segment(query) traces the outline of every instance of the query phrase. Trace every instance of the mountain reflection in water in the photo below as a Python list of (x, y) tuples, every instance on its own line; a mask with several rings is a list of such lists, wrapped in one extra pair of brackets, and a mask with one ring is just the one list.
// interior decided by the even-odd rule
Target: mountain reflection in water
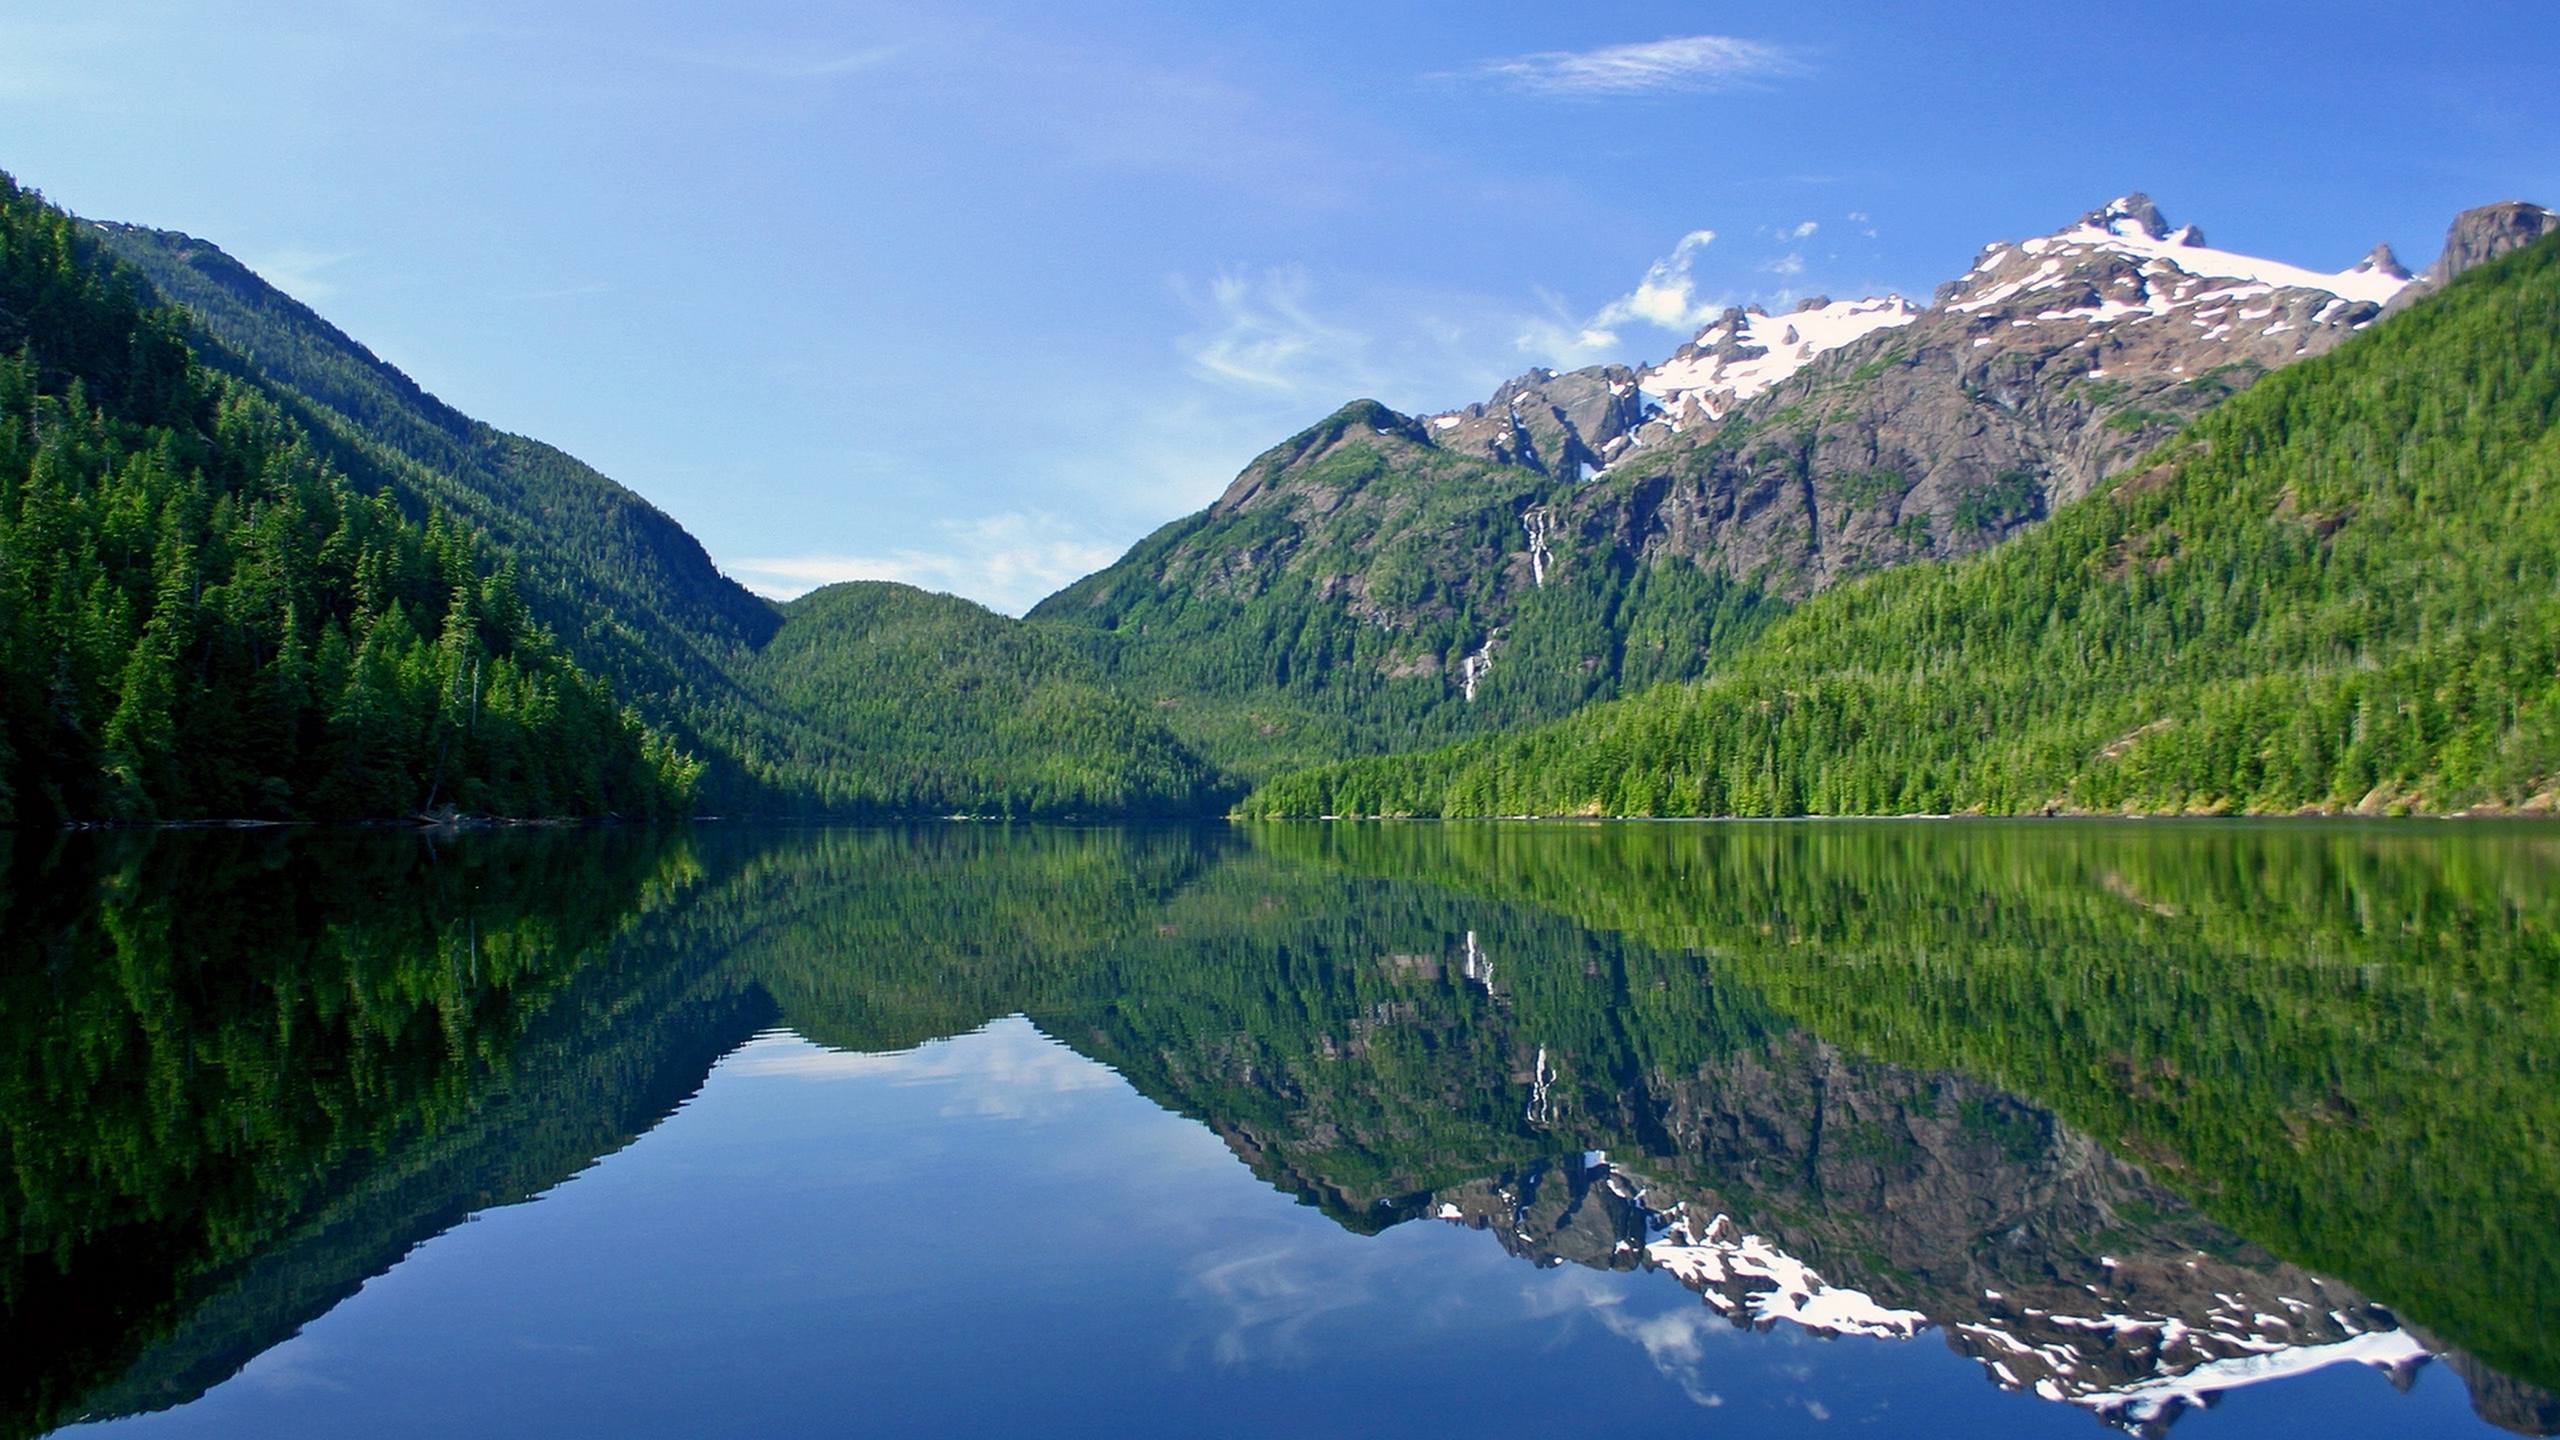
[[(1990, 1434), (2028, 1423), (2002, 1392), (2153, 1434), (2221, 1394), (2267, 1396), (2228, 1423), (2283, 1434), (2300, 1375), (2376, 1370), (2404, 1389), (2441, 1361), (2483, 1422), (2528, 1435), (2560, 1432), (2560, 1243), (2560, 834), (2547, 829), (2316, 825), (1793, 825), (1069, 829), (956, 826), (876, 830), (0, 837), (0, 1020), (11, 1032), (0, 1084), (7, 1433), (158, 1411), (177, 1423), (246, 1366), (469, 1217), (555, 1190), (703, 1097), (785, 1064), (917, 1084), (915, 1056), (984, 1067), (976, 1114), (1023, 1106), (1108, 1086), (1204, 1126), (1264, 1184), (1321, 1211), (1340, 1245), (1405, 1224), (1469, 1227), (1532, 1264), (1697, 1293), (1695, 1306), (1639, 1325), (1613, 1289), (1587, 1306), (1692, 1403), (1731, 1402), (1708, 1329), (1842, 1336), (1842, 1345), (1942, 1343), (1992, 1383), (1903, 1401)], [(883, 1165), (953, 1142), (930, 1117), (857, 1137)], [(739, 1120), (728, 1152), (785, 1164), (787, 1145)], [(1618, 1399), (1559, 1369), (1549, 1388), (1600, 1414)], [(1067, 1048), (1001, 1042), (1014, 1015)], [(828, 1050), (764, 1048), (781, 1028)], [(922, 1236), (864, 1237), (879, 1257)]]

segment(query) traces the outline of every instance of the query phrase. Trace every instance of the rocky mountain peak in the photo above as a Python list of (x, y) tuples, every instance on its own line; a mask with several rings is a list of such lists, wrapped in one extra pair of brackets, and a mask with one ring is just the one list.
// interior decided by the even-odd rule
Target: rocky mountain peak
[(2171, 228), (2166, 216), (2148, 195), (2137, 191), (2084, 214), (2074, 226), (2057, 234), (2063, 238), (2080, 236), (2092, 231), (2129, 241), (2167, 247), (2203, 249), (2208, 245), (2201, 227), (2191, 224)]
[(1301, 490), (1302, 473), (1346, 447), (1372, 451), (1402, 445), (1429, 447), (1432, 441), (1420, 424), (1373, 399), (1364, 398), (1347, 403), (1322, 420), (1264, 452), (1242, 471), (1212, 507), (1214, 513), (1231, 513), (1285, 498)]
[(2380, 275), (2394, 280), (2405, 281), (2413, 277), (2387, 242), (2376, 246), (2350, 273)]
[(1540, 366), (1502, 384), (1486, 402), (1427, 417), (1428, 442), (1447, 450), (1560, 477), (1576, 476), (1601, 465), (1601, 454), (1612, 442), (1643, 421), (1633, 370), (1611, 364), (1563, 373)]
[[(2148, 194), (2133, 191), (2085, 214), (2079, 222), (2079, 226), (2129, 237), (2136, 236), (2163, 241), (2170, 240), (2172, 233), (2166, 218)], [(2201, 243), (2201, 234), (2188, 227), (2195, 235), (2195, 243)]]
[[(2545, 207), (2522, 201), (2505, 201), (2464, 210), (2450, 224), (2442, 253), (2419, 278), (2403, 287), (2385, 309), (2394, 312), (2439, 288), (2465, 272), (2532, 243), (2560, 228), (2560, 215)], [(2388, 254), (2387, 245), (2376, 253)]]
[(1487, 409), (1500, 409), (1534, 396), (1546, 383), (1556, 378), (1557, 372), (1547, 367), (1534, 367), (1500, 385), (1487, 402)]
[[(2385, 251), (2354, 268), (2334, 274), (2210, 247), (2195, 225), (2172, 228), (2149, 197), (2136, 193), (2091, 211), (2071, 228), (2040, 237), (1987, 247), (1968, 272), (1939, 290), (1932, 308), (2027, 329), (2066, 322), (2081, 325), (2084, 340), (2173, 317), (2192, 322), (2200, 341), (2219, 342), (2247, 333), (2266, 340), (2287, 336), (2267, 356), (2172, 356), (2160, 368), (2169, 373), (2196, 373), (2239, 358), (2279, 361), (2319, 347), (2314, 330), (2340, 332), (2366, 324), (2410, 282)], [(1997, 343), (1991, 335), (1973, 335), (1973, 348)], [(2181, 371), (2190, 358), (2205, 363)]]
[(1711, 354), (1727, 360), (1753, 357), (1765, 353), (1767, 347), (1757, 339), (1755, 322), (1768, 318), (1765, 309), (1755, 304), (1747, 307), (1728, 307), (1714, 324), (1701, 332), (1687, 348), (1693, 354)]
[(2538, 205), (2520, 201), (2505, 201), (2464, 211), (2456, 217), (2449, 228), (2443, 252), (2426, 273), (2429, 285), (2442, 285), (2467, 270), (2530, 244), (2560, 227), (2560, 214)]

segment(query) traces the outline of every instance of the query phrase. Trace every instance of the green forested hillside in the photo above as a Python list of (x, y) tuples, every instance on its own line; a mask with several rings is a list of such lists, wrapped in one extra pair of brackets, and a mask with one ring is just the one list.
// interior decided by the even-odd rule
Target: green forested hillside
[(385, 816), (448, 805), (518, 814), (661, 814), (688, 806), (696, 765), (562, 657), (517, 594), (511, 569), (491, 567), (476, 539), (437, 513), (416, 524), (386, 498), (359, 494), (298, 425), (248, 386), (195, 364), (175, 313), (146, 307), (136, 283), (60, 212), (0, 176), (0, 820)]
[(775, 608), (722, 575), (693, 536), (638, 495), (550, 445), (501, 431), (453, 410), (307, 307), (269, 285), (217, 247), (183, 234), (123, 224), (93, 224), (90, 230), (186, 317), (190, 337), (206, 363), (259, 389), (309, 431), (320, 450), (367, 492), (388, 491), (414, 515), (431, 507), (448, 511), (517, 563), (527, 604), (581, 663), (706, 759), (705, 801), (727, 808), (807, 804), (811, 757), (829, 758), (824, 738), (739, 683), (736, 669), (779, 628)]
[(2560, 1097), (2551, 1038), (2560, 1036), (2560, 847), (2542, 827), (2485, 825), (2456, 837), (2381, 823), (2300, 827), (2250, 821), (2167, 826), (1979, 822), (1935, 825), (1522, 826), (1287, 825), (1253, 832), (1256, 845), (1290, 858), (1537, 906), (1707, 963), (1719, 982), (1854, 1053), (1918, 1071), (1984, 1078), (2054, 1112), (2281, 1255), (2390, 1295), (2394, 1307), (2535, 1384), (2560, 1380), (2546, 1318), (2560, 1294), (2560, 1251), (2512, 1216), (2548, 1213), (2560, 1189)]
[(861, 814), (976, 813), (1031, 816), (1201, 814), (1235, 795), (1149, 711), (1107, 688), (1096, 662), (1047, 628), (1002, 617), (970, 601), (893, 584), (857, 582), (823, 588), (785, 606), (785, 624), (743, 673), (764, 692), (837, 739), (846, 762), (816, 770), (817, 800), (830, 811)]
[[(213, 245), (179, 233), (98, 223), (88, 228), (184, 312), (186, 336), (207, 361), (294, 418), (360, 493), (389, 495), (408, 514), (446, 510), (512, 566), (533, 618), (551, 627), (568, 653), (705, 762), (700, 803), (726, 814), (1214, 814), (1235, 796), (1157, 722), (1157, 710), (1118, 699), (1093, 651), (963, 602), (894, 586), (860, 586), (779, 608), (722, 576), (694, 537), (634, 493), (559, 450), (465, 417)], [(1298, 757), (1308, 762), (1348, 752), (1322, 745)]]
[(1705, 684), (1663, 688), (1535, 730), (1412, 756), (1342, 763), (1270, 782), (1245, 803), (1250, 814), (1736, 814), (2464, 808), (2551, 805), (2560, 779), (2560, 245), (2547, 241), (2482, 268), (2335, 352), (2282, 372), (2211, 413), (2112, 489), (2060, 510), (2039, 529), (1973, 561), (1907, 568), (1829, 593), (1780, 621)]
[(1436, 448), (1422, 426), (1373, 401), (1357, 401), (1257, 458), (1215, 506), (1158, 530), (1113, 565), (1043, 601), (1030, 618), (1088, 634), (1111, 679), (1137, 699), (1164, 704), (1171, 727), (1203, 753), (1247, 779), (1343, 756), (1399, 749), (1561, 717), (1586, 703), (1662, 681), (1697, 677), (1715, 656), (1757, 631), (1785, 607), (1758, 589), (1677, 558), (1654, 564), (1604, 536), (1544, 527), (1578, 482)]
[(527, 830), (449, 838), (430, 831), (294, 837), (271, 832), (126, 833), (15, 844), (0, 832), (0, 1030), (0, 1333), (13, 1358), (0, 1382), (0, 1437), (39, 1436), (75, 1419), (162, 1409), (199, 1395), (440, 1229), (549, 1188), (654, 1124), (691, 1091), (714, 1058), (770, 1021), (771, 1006), (746, 983), (724, 983), (718, 950), (656, 950), (641, 964), (624, 953), (631, 931), (705, 878), (680, 833), (656, 826), (592, 831)]
[[(526, 663), (495, 629), (549, 630), (559, 652), (701, 761), (700, 802), (727, 814), (1151, 814), (1219, 807), (1236, 788), (1296, 768), (1250, 801), (1254, 813), (1744, 813), (2449, 807), (2547, 802), (2560, 736), (2554, 680), (2550, 260), (2495, 266), (2193, 430), (2116, 488), (1989, 554), (1846, 587), (1794, 617), (1760, 571), (1653, 554), (1633, 493), (1585, 515), (1573, 505), (1614, 490), (1439, 447), (1425, 426), (1363, 401), (1256, 460), (1222, 499), (1014, 622), (916, 592), (869, 586), (778, 608), (732, 584), (671, 518), (566, 454), (464, 417), (209, 244), (167, 232), (98, 224), (82, 232), (126, 258), (183, 316), (162, 329), (336, 481), (331, 526), (408, 525), (433, 555), (386, 565), (422, 654), (436, 646), (455, 574), (504, 572), (521, 603), (478, 600), (490, 656)], [(364, 813), (397, 791), (477, 805), (443, 787), (451, 744), (385, 763), (400, 776), (330, 792), (189, 737), (149, 798), (49, 800), (25, 813)], [(59, 677), (18, 682), (19, 711), (63, 710)], [(104, 751), (110, 714), (53, 721)], [(1449, 741), (1422, 757), (1350, 759)], [(74, 643), (55, 668), (102, 663)], [(205, 715), (250, 713), (231, 695)]]

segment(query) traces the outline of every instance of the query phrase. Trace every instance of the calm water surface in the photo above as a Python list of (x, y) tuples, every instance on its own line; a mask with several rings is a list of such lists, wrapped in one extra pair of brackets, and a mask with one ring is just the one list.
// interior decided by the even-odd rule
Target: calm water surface
[(0, 837), (0, 1291), (6, 1432), (271, 1436), (1020, 1434), (1373, 1435), (1659, 1423), (1693, 1434), (2392, 1436), (2560, 1433), (2560, 896), (2560, 829), (2395, 825), (1800, 824), (757, 831)]

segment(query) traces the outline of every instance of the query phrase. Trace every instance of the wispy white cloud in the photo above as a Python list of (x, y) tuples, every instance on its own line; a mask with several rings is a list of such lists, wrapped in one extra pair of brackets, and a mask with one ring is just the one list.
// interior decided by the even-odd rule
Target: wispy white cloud
[(1295, 264), (1221, 272), (1204, 286), (1176, 276), (1171, 287), (1191, 313), (1194, 327), (1175, 342), (1186, 370), (1231, 418), (1253, 418), (1266, 442), (1274, 433), (1269, 424), (1303, 423), (1307, 411), (1367, 396), (1401, 408), (1477, 398), (1504, 377), (1487, 359), (1517, 320), (1513, 307), (1476, 295), (1431, 292), (1410, 287), (1340, 296), (1322, 295), (1307, 270)]
[(1589, 1273), (1562, 1275), (1550, 1291), (1524, 1291), (1527, 1312), (1533, 1316), (1586, 1314), (1611, 1334), (1637, 1344), (1660, 1375), (1678, 1385), (1691, 1402), (1703, 1408), (1719, 1408), (1725, 1403), (1722, 1395), (1707, 1384), (1704, 1373), (1708, 1345), (1731, 1332), (1730, 1324), (1700, 1304), (1676, 1303), (1669, 1308), (1641, 1312), (1627, 1305), (1628, 1292), (1624, 1285), (1610, 1284)]
[(311, 1391), (348, 1394), (356, 1388), (336, 1371), (342, 1369), (345, 1357), (307, 1335), (298, 1335), (285, 1344), (265, 1352), (243, 1368), (239, 1375), (244, 1384), (275, 1394), (288, 1395)]
[(940, 547), (906, 546), (870, 553), (820, 552), (727, 560), (723, 567), (749, 589), (776, 599), (789, 599), (824, 585), (861, 580), (893, 581), (966, 596), (1003, 612), (1017, 614), (1070, 582), (1117, 560), (1120, 547), (1079, 537), (1070, 523), (1045, 513), (1011, 511), (939, 524)]
[(1679, 331), (1694, 328), (1718, 308), (1700, 303), (1692, 271), (1696, 255), (1717, 238), (1714, 230), (1700, 229), (1685, 233), (1669, 255), (1653, 263), (1634, 291), (1609, 303), (1595, 316), (1595, 324), (1606, 326), (1640, 320), (1665, 330)]
[(1806, 267), (1803, 255), (1799, 252), (1792, 252), (1762, 264), (1760, 268), (1767, 273), (1788, 277), (1800, 276)]
[(1293, 1241), (1280, 1241), (1233, 1253), (1206, 1255), (1196, 1261), (1187, 1291), (1222, 1311), (1224, 1323), (1210, 1342), (1210, 1354), (1221, 1368), (1303, 1365), (1312, 1354), (1309, 1337), (1329, 1315), (1368, 1304), (1373, 1297), (1363, 1261), (1373, 1258), (1356, 1253), (1350, 1265), (1326, 1264)]
[(1191, 309), (1200, 326), (1178, 343), (1193, 374), (1228, 388), (1292, 397), (1326, 394), (1348, 399), (1341, 391), (1364, 371), (1369, 338), (1355, 329), (1320, 318), (1311, 307), (1312, 280), (1301, 266), (1279, 266), (1258, 271), (1220, 272), (1203, 290), (1177, 278), (1175, 290)]
[(1728, 36), (1695, 35), (1579, 51), (1538, 52), (1485, 63), (1474, 72), (1537, 95), (1578, 98), (1616, 97), (1670, 91), (1706, 91), (1758, 83), (1802, 73), (1805, 65), (1792, 50), (1774, 44)]
[(296, 246), (244, 254), (241, 261), (268, 283), (310, 305), (318, 305), (339, 293), (339, 286), (329, 273), (354, 257), (354, 252), (324, 252)]
[(1789, 238), (1800, 240), (1809, 238), (1819, 230), (1819, 221), (1808, 219), (1801, 222), (1786, 232)]
[(1684, 334), (1698, 329), (1723, 308), (1722, 300), (1703, 298), (1693, 271), (1697, 255), (1717, 238), (1714, 230), (1698, 229), (1684, 235), (1669, 254), (1653, 262), (1633, 290), (1606, 303), (1586, 319), (1574, 323), (1561, 318), (1561, 306), (1550, 300), (1550, 314), (1530, 320), (1521, 330), (1515, 343), (1522, 351), (1557, 364), (1585, 364), (1620, 347), (1621, 327), (1637, 321), (1664, 331)]

